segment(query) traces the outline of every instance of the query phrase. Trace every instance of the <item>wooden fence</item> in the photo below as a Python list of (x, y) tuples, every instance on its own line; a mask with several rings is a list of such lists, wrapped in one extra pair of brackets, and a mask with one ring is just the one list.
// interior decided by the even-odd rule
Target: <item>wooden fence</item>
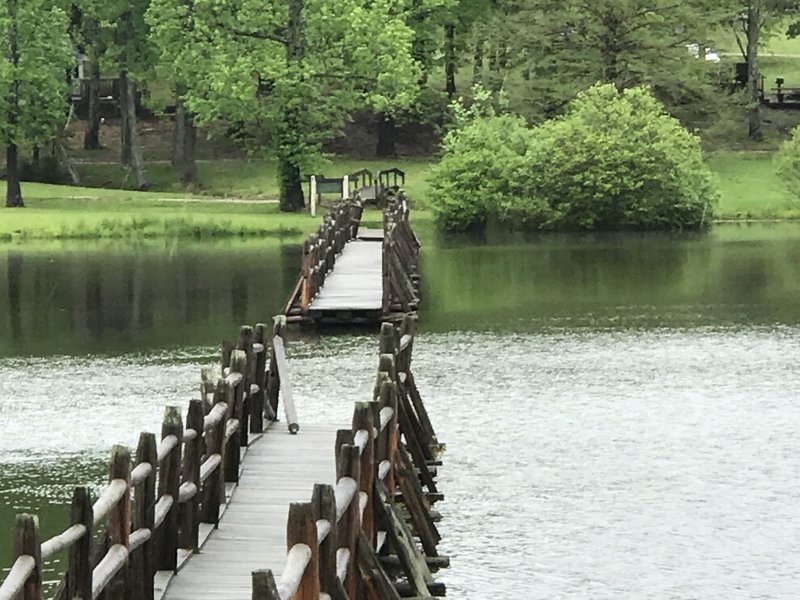
[(323, 285), (327, 275), (333, 268), (337, 258), (346, 243), (357, 237), (364, 205), (354, 200), (345, 200), (328, 212), (318, 230), (305, 241), (302, 249), (301, 272), (283, 311), (290, 323), (304, 320), (311, 302)]
[(383, 303), (382, 312), (385, 318), (390, 318), (391, 314), (415, 312), (418, 308), (420, 297), (420, 283), (419, 260), (420, 243), (409, 223), (409, 207), (406, 197), (401, 191), (391, 196), (384, 213), (383, 264)]
[(441, 499), (434, 480), (438, 454), (441, 449), (411, 372), (411, 358), (414, 338), (413, 321), (407, 317), (399, 329), (385, 322), (381, 330), (378, 377), (371, 402), (356, 402), (351, 429), (338, 430), (336, 442), (336, 486), (315, 484), (309, 503), (291, 503), (287, 527), (287, 559), (279, 580), (268, 570), (253, 571), (252, 576), (252, 600), (394, 600), (403, 597), (425, 598), (445, 595), (444, 585), (434, 581), (431, 571), (449, 564), (448, 558), (439, 556), (436, 549), (440, 539), (430, 502)]
[[(222, 343), (222, 376), (214, 384), (205, 370), (201, 382), (201, 399), (190, 401), (185, 426), (177, 407), (167, 406), (158, 443), (155, 433), (141, 433), (133, 458), (126, 447), (114, 446), (109, 463), (108, 486), (93, 504), (89, 488), (75, 487), (70, 513), (70, 527), (47, 541), (40, 541), (36, 516), (17, 515), (13, 538), (14, 565), (0, 588), (0, 600), (40, 600), (42, 596), (42, 563), (60, 552), (68, 551), (67, 570), (56, 595), (57, 599), (152, 600), (159, 573), (172, 574), (218, 523), (231, 488), (239, 481), (241, 456), (248, 444), (250, 434), (261, 434), (268, 420), (276, 418), (280, 388), (289, 432), (296, 433), (299, 428), (286, 369), (283, 342), (286, 321), (283, 315), (274, 319), (271, 344), (266, 324), (242, 327), (238, 343)], [(271, 357), (267, 360), (267, 345), (272, 345)]]
[[(158, 443), (155, 433), (141, 433), (134, 457), (121, 445), (112, 449), (107, 488), (93, 504), (87, 487), (74, 488), (69, 528), (47, 541), (40, 541), (36, 516), (18, 515), (13, 538), (14, 564), (0, 588), (0, 600), (41, 600), (43, 560), (68, 550), (68, 568), (55, 597), (69, 599), (150, 600), (219, 523), (220, 515), (240, 475), (240, 462), (252, 434), (260, 434), (277, 413), (279, 389), (289, 432), (299, 431), (282, 344), (287, 319), (282, 315), (274, 318), (271, 342), (264, 324), (242, 328), (237, 343), (222, 343), (222, 377), (213, 382), (208, 371), (203, 372), (199, 400), (190, 401), (185, 426), (177, 408), (167, 406)], [(377, 600), (444, 595), (444, 586), (434, 581), (432, 572), (450, 562), (436, 552), (440, 538), (431, 505), (442, 498), (435, 481), (440, 446), (411, 372), (415, 321), (407, 317), (399, 328), (389, 323), (382, 324), (379, 352), (379, 372), (371, 401), (356, 403), (351, 429), (339, 430), (336, 441), (337, 486), (315, 485), (309, 503), (291, 504), (287, 526), (287, 562), (278, 582), (269, 571), (252, 572), (253, 600)]]

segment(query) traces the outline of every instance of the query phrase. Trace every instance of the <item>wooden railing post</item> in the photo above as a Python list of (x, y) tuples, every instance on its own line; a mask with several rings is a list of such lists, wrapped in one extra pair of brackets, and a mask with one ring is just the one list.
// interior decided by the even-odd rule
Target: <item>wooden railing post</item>
[(177, 566), (178, 532), (178, 513), (183, 429), (182, 420), (179, 409), (174, 406), (167, 406), (162, 425), (161, 436), (162, 440), (171, 435), (177, 436), (178, 442), (162, 461), (159, 471), (158, 492), (158, 497), (171, 496), (172, 504), (164, 520), (159, 529), (158, 544), (156, 551), (156, 570), (175, 570)]
[(179, 506), (179, 547), (197, 551), (199, 539), (198, 532), (199, 526), (200, 470), (203, 436), (204, 418), (202, 400), (192, 400), (189, 405), (186, 424), (187, 429), (194, 430), (198, 434), (192, 439), (185, 442), (182, 470), (182, 480), (184, 484), (193, 485), (195, 490), (194, 495)]
[[(206, 441), (206, 449), (205, 458), (217, 454), (221, 457), (220, 465), (208, 477), (203, 487), (201, 517), (201, 522), (212, 524), (216, 527), (219, 523), (220, 505), (224, 497), (225, 467), (226, 463), (225, 446), (225, 432), (227, 415), (218, 421), (207, 434)], [(215, 394), (215, 404), (226, 401), (230, 388), (224, 379), (219, 379)]]
[(237, 349), (232, 352), (231, 359), (231, 373), (241, 373), (242, 378), (238, 384), (234, 387), (234, 409), (233, 418), (238, 420), (240, 425), (238, 430), (234, 434), (237, 438), (241, 447), (246, 447), (248, 443), (249, 426), (247, 408), (247, 388), (248, 384), (247, 369), (248, 362), (246, 351)]
[(151, 473), (134, 487), (134, 510), (132, 516), (132, 530), (149, 529), (151, 533), (150, 540), (146, 541), (130, 555), (129, 579), (131, 593), (130, 600), (153, 600), (153, 581), (154, 571), (153, 560), (155, 509), (155, 499), (158, 463), (156, 439), (153, 433), (140, 433), (136, 454), (136, 464), (151, 464)]
[(317, 530), (313, 514), (312, 505), (308, 503), (290, 503), (287, 527), (287, 551), (297, 544), (302, 544), (308, 547), (311, 552), (310, 559), (304, 571), (292, 600), (319, 600), (320, 594), (319, 566), (317, 536)]
[[(109, 548), (118, 545), (128, 548), (129, 544), (131, 521), (131, 510), (130, 493), (126, 492), (111, 510), (108, 516), (106, 527), (106, 539)], [(126, 447), (119, 445), (115, 445), (112, 450), (112, 455), (109, 470), (109, 481), (122, 480), (129, 486), (131, 466), (130, 453)], [(127, 565), (123, 565), (106, 588), (103, 595), (106, 600), (125, 600), (127, 592), (127, 580), (128, 573)]]
[(33, 557), (35, 565), (33, 571), (26, 581), (18, 600), (42, 600), (42, 570), (41, 547), (37, 517), (29, 514), (17, 514), (16, 519), (13, 540), (13, 559), (15, 560), (21, 556), (26, 555)]
[(92, 598), (92, 578), (91, 547), (93, 523), (92, 504), (88, 487), (76, 487), (73, 491), (73, 496), (70, 513), (70, 525), (83, 525), (86, 529), (86, 533), (69, 548), (68, 566), (65, 578), (66, 597), (70, 599), (77, 598)]
[(361, 453), (360, 458), (359, 491), (367, 496), (368, 500), (361, 516), (361, 526), (368, 540), (373, 544), (375, 535), (373, 519), (373, 511), (371, 499), (375, 476), (375, 444), (373, 433), (375, 426), (374, 413), (371, 402), (356, 402), (352, 424), (354, 433), (361, 430), (367, 431), (367, 440)]
[[(360, 517), (359, 494), (356, 493), (349, 507), (339, 522), (337, 532), (337, 542), (340, 548), (346, 548), (349, 552), (350, 557), (344, 583), (348, 598), (355, 598), (357, 582), (356, 572), (356, 551), (359, 534), (361, 530)], [(358, 447), (353, 444), (352, 430), (340, 430), (337, 434), (337, 480), (347, 476), (355, 481), (357, 493), (360, 489), (360, 456)]]
[(312, 498), (313, 518), (316, 522), (322, 520), (329, 522), (330, 528), (329, 533), (319, 546), (319, 568), (320, 590), (333, 598), (337, 597), (337, 593), (341, 585), (337, 578), (336, 569), (336, 552), (337, 548), (336, 537), (336, 502), (333, 486), (316, 483), (313, 490)]
[[(269, 369), (267, 381), (267, 401), (270, 405), (273, 413), (277, 419), (280, 384), (280, 378), (274, 348), (272, 348), (269, 365)], [(281, 319), (282, 315), (274, 316), (273, 323), (273, 329), (272, 336), (283, 338), (286, 324), (285, 317)]]
[(259, 387), (258, 391), (251, 397), (251, 416), (250, 414), (251, 433), (260, 433), (264, 431), (265, 400), (266, 396), (266, 361), (268, 352), (267, 331), (267, 325), (260, 323), (255, 326), (254, 333), (254, 342), (261, 345), (262, 350), (255, 354), (254, 379), (254, 383)]

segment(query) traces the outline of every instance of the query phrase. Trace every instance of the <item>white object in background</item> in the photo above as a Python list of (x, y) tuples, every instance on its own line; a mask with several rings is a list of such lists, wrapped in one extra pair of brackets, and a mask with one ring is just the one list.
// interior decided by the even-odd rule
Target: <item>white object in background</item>
[(312, 217), (316, 217), (316, 207), (317, 191), (317, 187), (316, 176), (312, 175), (310, 178), (310, 213)]

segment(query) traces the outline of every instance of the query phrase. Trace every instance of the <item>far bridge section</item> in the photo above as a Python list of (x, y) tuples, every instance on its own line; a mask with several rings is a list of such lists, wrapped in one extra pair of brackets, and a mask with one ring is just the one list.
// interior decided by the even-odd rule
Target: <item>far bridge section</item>
[(419, 242), (409, 222), (409, 205), (402, 191), (389, 195), (382, 217), (382, 227), (378, 229), (362, 228), (363, 204), (360, 199), (346, 199), (327, 213), (318, 231), (310, 236), (303, 246), (301, 272), (286, 304), (284, 313), (289, 323), (356, 324), (378, 325), (381, 321), (400, 321), (404, 315), (415, 314), (420, 301)]

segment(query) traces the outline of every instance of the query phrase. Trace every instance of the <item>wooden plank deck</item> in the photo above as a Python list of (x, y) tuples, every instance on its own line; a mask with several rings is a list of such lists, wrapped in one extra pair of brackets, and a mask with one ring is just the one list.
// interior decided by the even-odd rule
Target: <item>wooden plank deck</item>
[(326, 278), (322, 288), (309, 307), (311, 313), (346, 311), (380, 311), (382, 307), (383, 293), (382, 268), (382, 242), (375, 240), (354, 240), (346, 244), (333, 269)]
[(242, 465), (242, 476), (217, 530), (212, 533), (198, 554), (193, 555), (171, 580), (163, 598), (167, 600), (251, 600), (251, 571), (271, 568), (277, 579), (283, 568), (286, 555), (286, 527), (290, 502), (310, 502), (314, 483), (335, 484), (335, 441), (337, 427), (302, 425), (298, 434), (289, 435), (284, 423), (275, 425), (249, 447)]

